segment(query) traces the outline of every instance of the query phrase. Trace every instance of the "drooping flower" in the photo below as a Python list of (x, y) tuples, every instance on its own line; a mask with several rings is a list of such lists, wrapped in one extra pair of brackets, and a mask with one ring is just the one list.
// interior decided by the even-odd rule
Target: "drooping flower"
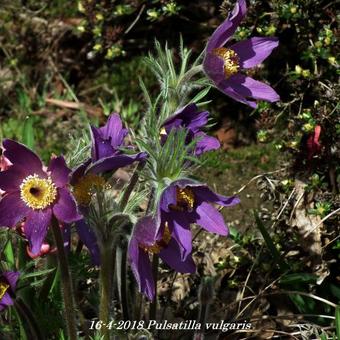
[(177, 241), (173, 236), (173, 231), (169, 228), (167, 224), (163, 224), (157, 233), (158, 224), (155, 218), (147, 216), (140, 219), (135, 226), (132, 236), (129, 243), (128, 251), (130, 264), (138, 285), (140, 291), (144, 294), (151, 300), (153, 300), (155, 295), (155, 285), (149, 255), (154, 254), (158, 255), (161, 259), (173, 269), (178, 272), (185, 273), (194, 273), (196, 269), (194, 262), (190, 254), (189, 253), (184, 261), (181, 257), (181, 253), (180, 246)]
[(12, 271), (7, 271), (9, 272), (3, 272), (0, 276), (0, 312), (6, 308), (7, 307), (14, 304), (13, 300), (15, 296), (14, 294), (15, 292), (17, 281), (21, 273)]
[(180, 245), (182, 260), (185, 260), (192, 250), (192, 235), (190, 225), (195, 223), (207, 231), (224, 236), (228, 235), (228, 229), (225, 223), (222, 215), (211, 203), (222, 206), (229, 207), (237, 204), (241, 201), (235, 196), (228, 197), (217, 194), (210, 190), (207, 185), (195, 182), (188, 179), (182, 179), (171, 183), (162, 193), (159, 202), (157, 214), (159, 223), (159, 228), (162, 224), (167, 223), (169, 229), (173, 231), (173, 237)]
[[(108, 172), (113, 172), (122, 167), (127, 166), (136, 161), (141, 161), (145, 160), (147, 155), (143, 152), (131, 155), (123, 153), (119, 148), (123, 146), (125, 138), (128, 132), (123, 126), (122, 122), (118, 114), (114, 113), (108, 119), (107, 123), (102, 127), (98, 128), (91, 126), (91, 137), (92, 141), (91, 154), (91, 158), (76, 168), (71, 175), (71, 183), (73, 187), (73, 193), (76, 199), (82, 214), (85, 216), (93, 195), (98, 190), (102, 190), (107, 188), (107, 184), (102, 174)], [(89, 250), (94, 264), (100, 265), (100, 252), (95, 233), (84, 218), (75, 223), (79, 236), (82, 241)]]
[(274, 102), (280, 99), (278, 94), (268, 85), (262, 82), (257, 81), (248, 76), (244, 75), (240, 71), (251, 68), (259, 64), (269, 56), (274, 48), (278, 47), (278, 39), (274, 37), (255, 37), (232, 44), (229, 42), (246, 13), (246, 0), (238, 0), (233, 10), (228, 17), (214, 32), (207, 43), (203, 65), (204, 70), (207, 75), (215, 84), (218, 89), (235, 100), (246, 104), (254, 108), (258, 107), (257, 106), (256, 100), (262, 100)]
[(49, 167), (45, 170), (41, 161), (37, 155), (23, 145), (12, 140), (6, 139), (3, 141), (4, 155), (12, 164), (7, 170), (0, 172), (0, 187), (5, 193), (0, 202), (0, 226), (14, 228), (17, 224), (25, 219), (25, 234), (29, 242), (30, 250), (33, 254), (39, 253), (50, 223), (53, 216), (62, 223), (70, 223), (79, 219), (76, 202), (68, 189), (70, 169), (66, 165), (64, 158), (62, 156), (51, 159)]
[(189, 143), (196, 139), (197, 139), (197, 144), (196, 142), (194, 153), (198, 156), (205, 152), (219, 148), (220, 144), (218, 140), (214, 137), (209, 136), (201, 130), (207, 123), (208, 121), (209, 112), (205, 111), (198, 111), (198, 108), (196, 104), (189, 104), (175, 112), (172, 116), (167, 119), (162, 126), (161, 136), (164, 140), (169, 133), (173, 129), (185, 128), (187, 131), (187, 142)]

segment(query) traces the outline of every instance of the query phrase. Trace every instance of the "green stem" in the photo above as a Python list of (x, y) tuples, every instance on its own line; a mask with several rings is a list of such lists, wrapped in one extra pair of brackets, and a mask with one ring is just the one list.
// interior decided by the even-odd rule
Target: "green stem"
[(158, 274), (159, 260), (159, 256), (156, 254), (153, 255), (152, 265), (152, 269), (155, 286), (155, 297), (151, 304), (150, 305), (150, 314), (149, 316), (150, 320), (156, 320), (157, 310), (157, 286)]
[(64, 302), (65, 312), (64, 310), (68, 335), (70, 340), (77, 340), (77, 330), (75, 314), (76, 310), (75, 307), (73, 291), (72, 282), (67, 259), (64, 246), (64, 242), (62, 234), (58, 221), (53, 217), (52, 220), (52, 229), (55, 240), (57, 247), (57, 253), (59, 264), (61, 277), (62, 289), (62, 294)]
[(110, 330), (106, 326), (110, 321), (111, 299), (112, 288), (113, 280), (113, 268), (114, 266), (113, 251), (112, 247), (110, 242), (110, 244), (104, 244), (101, 250), (101, 258), (100, 281), (101, 286), (100, 289), (100, 299), (99, 316), (99, 320), (103, 322), (103, 326), (101, 329), (101, 334), (104, 340), (110, 340)]

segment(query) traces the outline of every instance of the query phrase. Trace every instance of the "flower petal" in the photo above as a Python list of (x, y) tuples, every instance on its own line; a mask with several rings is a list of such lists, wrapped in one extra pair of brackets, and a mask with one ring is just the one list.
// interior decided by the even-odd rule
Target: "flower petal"
[(70, 177), (70, 183), (71, 185), (75, 185), (81, 177), (83, 177), (89, 164), (91, 164), (91, 159), (88, 159), (88, 160), (81, 164), (76, 168), (72, 170)]
[(207, 45), (206, 50), (208, 52), (215, 48), (222, 47), (229, 40), (236, 30), (239, 24), (244, 17), (247, 11), (246, 4), (246, 0), (238, 0), (232, 12), (228, 16), (228, 17), (214, 32), (210, 38)]
[(91, 257), (93, 264), (99, 266), (100, 264), (100, 251), (98, 246), (96, 237), (94, 232), (89, 226), (84, 219), (82, 219), (76, 222), (75, 223), (76, 228), (80, 239), (88, 249), (91, 255)]
[(56, 216), (58, 220), (66, 223), (70, 223), (80, 219), (81, 215), (78, 214), (76, 202), (74, 198), (68, 190), (64, 188), (59, 188), (58, 191), (58, 195), (59, 197), (57, 201), (53, 206), (53, 212), (55, 216)]
[(109, 171), (115, 172), (118, 168), (124, 167), (131, 164), (136, 161), (142, 161), (146, 159), (148, 155), (144, 152), (143, 152), (133, 155), (115, 155), (111, 157), (104, 158), (97, 161), (88, 167), (87, 172), (96, 173), (101, 173)]
[(13, 300), (8, 292), (6, 292), (2, 298), (0, 300), (0, 311), (1, 311), (8, 306), (12, 305), (14, 304)]
[(17, 165), (11, 165), (7, 170), (3, 171), (0, 172), (0, 189), (6, 192), (18, 191), (23, 181), (29, 174), (26, 170), (21, 167)]
[(224, 235), (224, 236), (228, 235), (228, 229), (224, 222), (223, 216), (213, 207), (208, 203), (204, 202), (201, 203), (201, 204), (197, 206), (196, 211), (199, 216), (196, 222), (198, 224), (207, 231), (215, 233), (220, 235)]
[(15, 141), (6, 138), (3, 142), (3, 147), (5, 148), (4, 155), (7, 158), (11, 161), (11, 163), (21, 167), (31, 174), (36, 174), (46, 178), (46, 173), (42, 169), (43, 166), (41, 161), (37, 155), (25, 146)]
[(157, 233), (159, 228), (157, 218), (155, 218), (151, 216), (147, 216), (140, 218), (137, 222), (133, 231), (133, 237), (137, 240), (139, 244), (144, 244), (142, 245), (150, 246), (154, 244), (156, 240), (157, 236)]
[(122, 120), (121, 119), (118, 113), (114, 113), (109, 116), (107, 123), (103, 127), (99, 128), (100, 133), (103, 139), (109, 139), (113, 148), (117, 148), (122, 145), (125, 137), (128, 132), (128, 130), (123, 128)]
[(8, 271), (10, 272), (4, 272), (2, 275), (7, 281), (10, 285), (13, 292), (15, 291), (17, 281), (20, 275), (20, 273), (18, 272)]
[(0, 201), (0, 226), (10, 227), (14, 227), (18, 223), (25, 217), (30, 213), (31, 209), (21, 200), (19, 192), (13, 192), (5, 195)]
[(253, 67), (259, 64), (264, 60), (271, 54), (273, 49), (277, 47), (279, 43), (278, 38), (274, 37), (254, 37), (249, 39), (238, 42), (229, 47), (237, 53), (239, 59), (240, 67), (245, 69)]
[(91, 156), (93, 161), (96, 161), (101, 159), (102, 158), (109, 157), (115, 154), (116, 150), (112, 147), (109, 139), (106, 140), (102, 138), (98, 128), (91, 126), (91, 137), (92, 141)]
[(62, 187), (66, 186), (69, 182), (69, 175), (71, 171), (67, 166), (65, 160), (63, 156), (58, 156), (60, 157), (55, 157), (51, 159), (48, 169), (51, 173), (51, 177), (53, 181), (54, 184), (58, 187)]
[(26, 219), (24, 226), (24, 231), (27, 238), (29, 242), (30, 250), (34, 256), (39, 253), (41, 249), (41, 246), (46, 236), (47, 232), (52, 216), (52, 210), (48, 208), (44, 210), (31, 210)]
[(262, 100), (271, 102), (275, 102), (280, 100), (279, 96), (272, 87), (262, 82), (257, 81), (247, 76), (241, 74), (237, 74), (229, 78), (227, 81), (229, 85), (233, 90), (235, 92), (241, 96), (246, 98), (248, 97), (253, 98), (257, 100)]
[(128, 254), (132, 271), (138, 284), (139, 290), (141, 292), (147, 296), (149, 300), (153, 300), (155, 295), (155, 285), (148, 253), (144, 251), (138, 246), (138, 242), (136, 238), (132, 237), (129, 243), (128, 250)]
[(216, 203), (223, 206), (230, 207), (228, 206), (233, 206), (240, 203), (240, 199), (236, 196), (230, 196), (230, 197), (217, 194), (204, 185), (202, 185), (194, 187), (194, 191), (196, 198), (199, 202), (203, 202), (204, 201)]
[(181, 256), (181, 260), (184, 261), (192, 251), (192, 234), (190, 228), (190, 221), (187, 217), (187, 213), (180, 213), (175, 212), (167, 214), (164, 218), (168, 223), (169, 227), (172, 232), (172, 236), (176, 241), (178, 243)]
[(225, 80), (224, 63), (223, 59), (212, 52), (207, 52), (207, 53), (203, 62), (203, 69), (206, 74), (212, 81), (216, 83), (216, 85), (220, 83), (224, 80)]
[(194, 136), (199, 138), (195, 146), (195, 155), (198, 156), (208, 151), (213, 150), (220, 148), (220, 143), (218, 139), (214, 137), (210, 136), (209, 136), (203, 132), (199, 132)]
[(231, 84), (229, 80), (225, 79), (221, 82), (216, 84), (217, 88), (222, 92), (233, 99), (237, 101), (245, 104), (253, 108), (255, 108), (258, 106), (257, 105), (256, 101), (247, 99), (242, 95), (241, 94), (236, 92), (235, 89), (233, 89)]
[(159, 254), (160, 258), (173, 269), (178, 272), (183, 273), (196, 273), (196, 267), (191, 255), (192, 254), (188, 254), (188, 255), (184, 261), (181, 256), (180, 246), (175, 239), (171, 239), (167, 247), (163, 248)]

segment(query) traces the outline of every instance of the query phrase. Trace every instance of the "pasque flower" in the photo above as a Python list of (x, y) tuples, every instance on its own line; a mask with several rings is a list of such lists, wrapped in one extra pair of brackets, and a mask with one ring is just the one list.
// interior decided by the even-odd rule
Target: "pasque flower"
[(130, 263), (140, 291), (144, 294), (151, 300), (153, 300), (155, 295), (155, 285), (149, 256), (152, 254), (157, 255), (167, 264), (173, 269), (178, 272), (185, 273), (194, 273), (196, 269), (192, 258), (189, 254), (184, 261), (181, 257), (180, 245), (173, 236), (173, 231), (169, 229), (167, 223), (163, 224), (157, 233), (158, 225), (157, 220), (149, 215), (140, 219), (135, 226), (132, 236), (129, 243), (128, 251)]
[(198, 156), (205, 152), (216, 149), (220, 147), (219, 141), (215, 137), (209, 136), (201, 130), (207, 123), (208, 121), (209, 112), (205, 111), (198, 111), (198, 108), (196, 104), (189, 104), (182, 108), (177, 111), (164, 122), (162, 126), (161, 137), (164, 141), (169, 132), (173, 129), (177, 129), (184, 128), (187, 130), (187, 142), (189, 143), (196, 139), (197, 139), (194, 152), (196, 156)]
[(180, 246), (182, 260), (185, 260), (192, 250), (192, 235), (190, 225), (195, 223), (207, 231), (224, 236), (228, 235), (228, 229), (225, 223), (222, 215), (211, 203), (227, 207), (238, 204), (241, 201), (235, 196), (228, 197), (217, 194), (210, 190), (207, 185), (195, 182), (188, 179), (182, 179), (173, 182), (162, 192), (158, 207), (157, 215), (159, 223), (159, 227), (166, 223), (168, 227), (173, 233), (173, 238), (177, 241)]
[(51, 159), (49, 167), (45, 170), (41, 161), (37, 155), (23, 145), (12, 140), (7, 139), (3, 140), (4, 155), (12, 164), (7, 170), (0, 172), (0, 187), (5, 193), (0, 202), (0, 226), (13, 228), (20, 222), (25, 219), (25, 234), (29, 242), (32, 254), (39, 253), (53, 215), (59, 222), (70, 223), (80, 218), (80, 216), (77, 211), (77, 206), (72, 194), (68, 191), (69, 176), (70, 170), (66, 165), (64, 158), (62, 156)]
[[(107, 186), (106, 181), (101, 174), (107, 172), (113, 172), (122, 167), (127, 166), (136, 161), (141, 161), (145, 160), (147, 155), (144, 152), (131, 155), (123, 153), (119, 148), (123, 146), (124, 140), (128, 132), (123, 126), (119, 115), (115, 113), (110, 115), (106, 124), (102, 127), (98, 128), (91, 126), (91, 137), (92, 141), (91, 158), (82, 164), (73, 171), (71, 177), (71, 183), (73, 187), (73, 192), (80, 207), (81, 212), (86, 215), (87, 208), (91, 201), (92, 195), (98, 190), (104, 190)], [(89, 250), (94, 264), (100, 265), (100, 253), (97, 242), (95, 233), (85, 220), (81, 219), (75, 223), (80, 238)]]
[(0, 276), (0, 311), (4, 310), (7, 307), (14, 304), (14, 294), (16, 287), (17, 281), (19, 277), (20, 273), (12, 271), (7, 271), (9, 272), (3, 272)]
[(207, 43), (203, 65), (204, 71), (215, 84), (218, 89), (235, 100), (246, 104), (254, 108), (257, 106), (256, 101), (261, 100), (272, 102), (278, 101), (280, 99), (278, 94), (268, 85), (262, 82), (257, 81), (248, 76), (244, 75), (240, 71), (251, 68), (259, 64), (269, 56), (274, 48), (278, 46), (278, 39), (274, 37), (255, 37), (231, 44), (229, 42), (241, 21), (244, 17), (246, 13), (246, 0), (238, 0), (233, 10), (228, 17), (214, 32)]
[(228, 230), (222, 216), (210, 203), (216, 203), (223, 206), (232, 206), (240, 202), (237, 197), (226, 197), (215, 193), (209, 189), (206, 185), (198, 183), (188, 179), (183, 179), (171, 183), (162, 193), (158, 203), (155, 217), (147, 216), (139, 220), (136, 225), (129, 244), (129, 257), (132, 269), (141, 292), (145, 294), (149, 299), (153, 299), (154, 295), (154, 283), (149, 258), (149, 253), (158, 254), (161, 259), (176, 271), (180, 272), (195, 273), (195, 266), (191, 257), (192, 247), (192, 236), (190, 228), (191, 224), (196, 223), (206, 230), (221, 235), (228, 235)]

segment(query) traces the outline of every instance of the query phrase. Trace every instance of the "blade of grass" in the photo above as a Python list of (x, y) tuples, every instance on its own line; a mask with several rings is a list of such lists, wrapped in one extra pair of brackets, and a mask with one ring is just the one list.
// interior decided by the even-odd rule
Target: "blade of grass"
[(262, 235), (268, 248), (272, 255), (275, 261), (279, 266), (281, 271), (283, 271), (283, 272), (288, 270), (288, 265), (284, 261), (281, 256), (274, 244), (266, 228), (259, 217), (258, 212), (254, 210), (253, 212), (255, 218), (256, 224)]
[(335, 321), (336, 331), (336, 335), (337, 339), (340, 339), (340, 306), (338, 306), (336, 307), (335, 316)]

